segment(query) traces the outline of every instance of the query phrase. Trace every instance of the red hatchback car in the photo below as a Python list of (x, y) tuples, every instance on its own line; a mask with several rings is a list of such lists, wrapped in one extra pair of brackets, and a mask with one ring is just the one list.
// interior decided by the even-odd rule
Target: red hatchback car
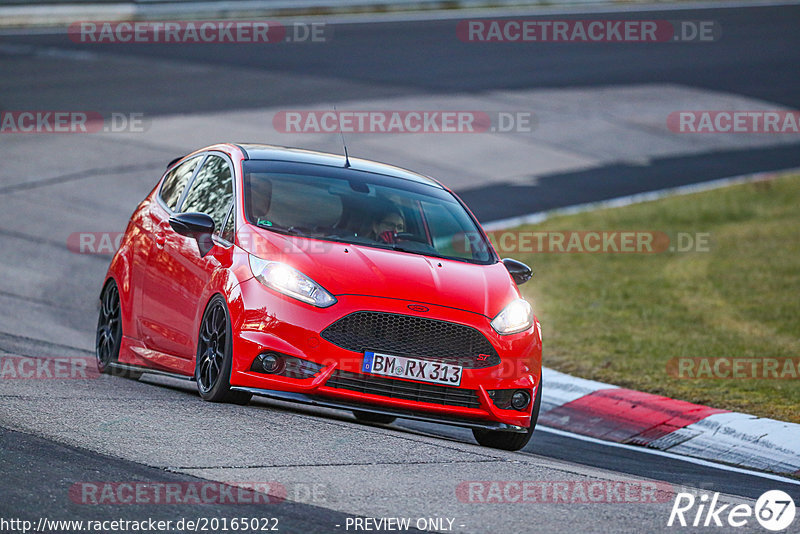
[(523, 448), (533, 432), (541, 400), (541, 332), (530, 305), (515, 287), (531, 278), (531, 270), (519, 261), (500, 260), (474, 216), (452, 192), (431, 178), (392, 166), (338, 155), (264, 145), (223, 144), (206, 147), (171, 163), (161, 181), (135, 210), (103, 284), (96, 340), (99, 370), (135, 378), (148, 371), (194, 379), (203, 400), (247, 403), (253, 395), (350, 410), (362, 421), (388, 424), (398, 417), (469, 427), (481, 445), (512, 450)]

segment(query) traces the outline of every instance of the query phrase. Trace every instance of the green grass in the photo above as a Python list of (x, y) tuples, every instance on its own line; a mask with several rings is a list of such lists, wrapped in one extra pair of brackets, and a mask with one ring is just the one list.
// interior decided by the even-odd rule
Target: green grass
[(570, 374), (702, 404), (800, 423), (800, 379), (778, 380), (737, 379), (689, 380), (670, 377), (665, 369), (669, 359), (679, 357), (800, 357), (800, 176), (791, 176), (769, 181), (757, 182), (625, 207), (551, 218), (543, 223), (516, 229), (537, 231), (616, 230), (710, 233), (711, 245), (709, 252), (634, 254), (580, 254), (558, 253), (508, 254), (533, 266), (534, 278), (521, 288), (531, 301), (544, 329), (544, 365)]

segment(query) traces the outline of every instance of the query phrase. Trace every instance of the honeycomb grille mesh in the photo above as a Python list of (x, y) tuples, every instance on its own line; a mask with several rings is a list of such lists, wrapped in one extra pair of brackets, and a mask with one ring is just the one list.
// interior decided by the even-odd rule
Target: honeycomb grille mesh
[(496, 351), (483, 334), (474, 328), (449, 322), (412, 316), (379, 312), (355, 312), (340, 319), (326, 328), (321, 334), (324, 339), (342, 348), (357, 352), (373, 351), (419, 358), (473, 369), (490, 367), (500, 363), (500, 359)]

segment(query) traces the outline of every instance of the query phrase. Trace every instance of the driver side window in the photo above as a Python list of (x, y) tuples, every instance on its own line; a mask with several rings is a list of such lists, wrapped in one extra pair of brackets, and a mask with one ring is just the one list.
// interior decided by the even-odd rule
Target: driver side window
[(197, 156), (182, 163), (169, 172), (162, 185), (160, 192), (161, 199), (168, 206), (170, 210), (175, 211), (178, 202), (182, 194), (198, 163), (202, 160), (202, 156)]
[(233, 190), (232, 173), (229, 163), (224, 158), (214, 155), (209, 155), (205, 162), (192, 183), (181, 208), (181, 213), (198, 212), (207, 214), (214, 220), (216, 232), (220, 229), (225, 222), (233, 200)]

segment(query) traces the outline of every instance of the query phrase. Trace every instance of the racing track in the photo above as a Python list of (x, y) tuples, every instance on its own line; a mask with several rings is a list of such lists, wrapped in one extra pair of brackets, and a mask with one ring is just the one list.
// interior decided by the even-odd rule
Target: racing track
[[(134, 205), (148, 192), (168, 161), (193, 147), (191, 117), (214, 110), (229, 111), (380, 98), (420, 98), (451, 93), (560, 86), (583, 87), (611, 84), (675, 83), (797, 107), (800, 45), (796, 32), (797, 6), (689, 13), (685, 17), (721, 19), (727, 38), (698, 52), (697, 45), (601, 45), (594, 48), (547, 45), (536, 55), (527, 48), (472, 47), (448, 39), (452, 21), (338, 25), (330, 47), (277, 47), (268, 54), (247, 48), (147, 47), (78, 51), (79, 47), (52, 35), (7, 35), (0, 37), (0, 69), (15, 75), (0, 77), (0, 109), (80, 109), (142, 111), (153, 117), (154, 129), (166, 123), (157, 140), (147, 135), (3, 136), (0, 140), (0, 243), (4, 252), (0, 260), (0, 353), (45, 358), (90, 356), (96, 312), (94, 301), (110, 256), (70, 253), (65, 244), (73, 232), (122, 230)], [(539, 430), (524, 452), (508, 453), (477, 448), (463, 431), (414, 423), (379, 428), (357, 424), (346, 414), (256, 400), (250, 407), (202, 404), (189, 383), (150, 377), (138, 382), (102, 376), (91, 380), (0, 380), (0, 472), (3, 478), (0, 517), (80, 519), (194, 516), (280, 516), (283, 531), (333, 532), (349, 514), (369, 516), (455, 517), (455, 532), (524, 531), (533, 525), (546, 532), (604, 530), (624, 532), (664, 531), (670, 504), (587, 504), (485, 505), (460, 503), (454, 489), (467, 480), (654, 480), (723, 492), (728, 500), (753, 499), (767, 489), (781, 488), (798, 498), (800, 486), (628, 449), (596, 444)], [(551, 177), (546, 204), (521, 203), (520, 209), (536, 210), (588, 200), (577, 195), (590, 190), (592, 200), (614, 196), (631, 189), (657, 189), (692, 176), (702, 179), (738, 174), (744, 164), (754, 171), (800, 166), (797, 144), (778, 147), (740, 148), (737, 154), (707, 153), (625, 168), (627, 179), (598, 181), (607, 187), (596, 187), (598, 173), (615, 174), (610, 166), (564, 181)], [(67, 490), (77, 481), (189, 481), (201, 479), (247, 482), (277, 481), (301, 502), (309, 483), (323, 483), (324, 492), (311, 502), (260, 506), (91, 506), (71, 501)], [(508, 200), (508, 185), (461, 190), (485, 221), (511, 214), (496, 208)], [(413, 54), (413, 44), (425, 42), (431, 53)], [(176, 111), (187, 114), (181, 121), (167, 116)], [(358, 53), (364, 49), (381, 51), (373, 56)], [(672, 11), (662, 18), (681, 18)]]

